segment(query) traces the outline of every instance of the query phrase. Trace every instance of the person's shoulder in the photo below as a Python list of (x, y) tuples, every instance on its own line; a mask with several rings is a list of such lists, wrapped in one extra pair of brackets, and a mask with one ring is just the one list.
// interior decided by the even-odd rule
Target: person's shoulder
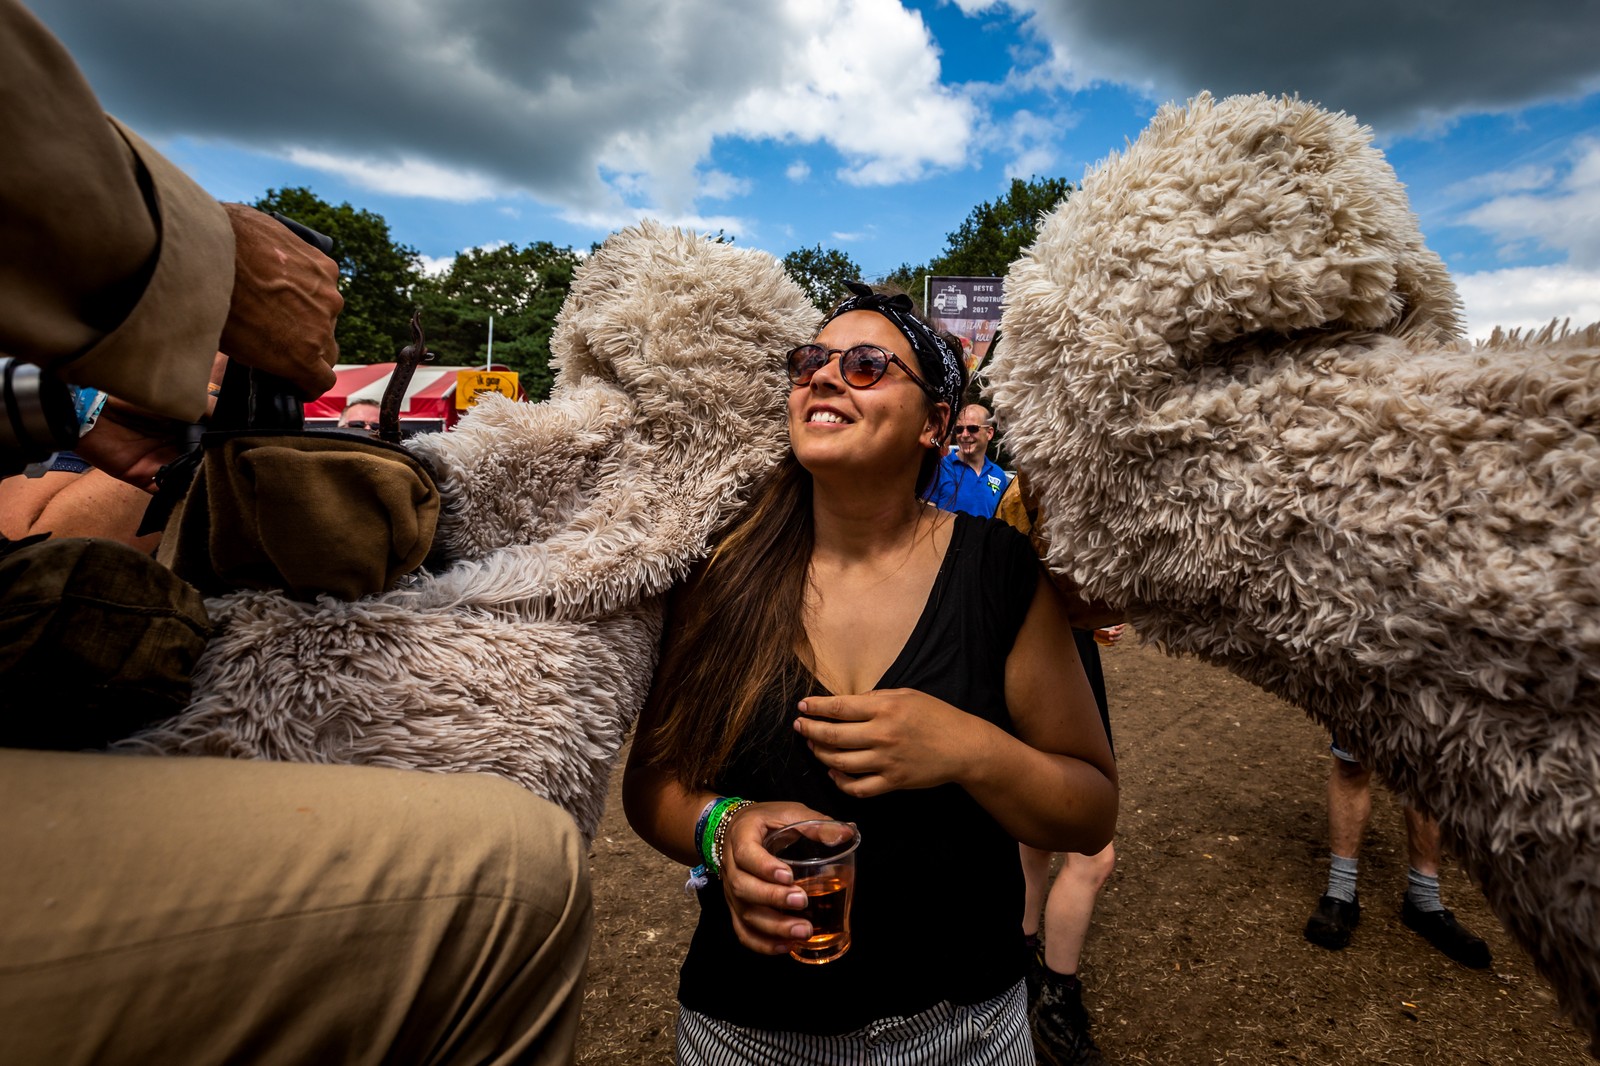
[(1035, 563), (1037, 559), (1030, 538), (999, 517), (981, 517), (963, 512), (954, 512), (956, 524), (955, 535), (962, 537), (963, 542), (977, 546), (982, 554), (1013, 558), (1024, 558)]
[(957, 514), (958, 535), (965, 534), (962, 565), (968, 568), (966, 580), (973, 583), (986, 606), (983, 617), (997, 627), (1001, 647), (1010, 647), (1040, 585), (1041, 566), (1028, 538), (1000, 519)]

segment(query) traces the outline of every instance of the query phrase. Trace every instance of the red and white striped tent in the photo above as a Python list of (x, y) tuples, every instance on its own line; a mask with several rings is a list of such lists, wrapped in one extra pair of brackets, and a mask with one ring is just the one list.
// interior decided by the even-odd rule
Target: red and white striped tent
[[(456, 410), (455, 395), (457, 373), (486, 369), (480, 366), (464, 367), (444, 367), (425, 364), (417, 368), (409, 385), (401, 412), (402, 428), (407, 433), (443, 430), (452, 427), (465, 412)], [(345, 407), (353, 399), (380, 403), (396, 364), (390, 362), (374, 364), (341, 364), (334, 367), (337, 377), (335, 385), (317, 399), (305, 405), (305, 417), (309, 428), (334, 424)], [(506, 366), (497, 364), (487, 369), (506, 370)]]

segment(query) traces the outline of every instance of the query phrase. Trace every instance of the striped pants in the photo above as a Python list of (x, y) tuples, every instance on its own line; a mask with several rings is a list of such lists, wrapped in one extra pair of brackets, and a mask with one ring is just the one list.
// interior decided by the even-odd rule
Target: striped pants
[(680, 1066), (1032, 1066), (1035, 1062), (1028, 1020), (1025, 986), (1020, 982), (1004, 994), (966, 1007), (942, 1003), (910, 1017), (887, 1017), (848, 1034), (820, 1036), (791, 1032), (748, 1029), (679, 1006), (676, 1049)]

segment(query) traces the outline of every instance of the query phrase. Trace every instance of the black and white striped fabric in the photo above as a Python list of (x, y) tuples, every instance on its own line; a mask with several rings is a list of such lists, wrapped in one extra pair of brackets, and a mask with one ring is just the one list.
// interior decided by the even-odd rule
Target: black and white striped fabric
[[(677, 1029), (677, 1053), (679, 1066), (1034, 1066), (1035, 1060), (1029, 1028), (1025, 987), (1021, 982), (999, 996), (967, 1007), (941, 1003), (913, 1016), (882, 1019), (852, 1033), (825, 1036), (743, 1028), (679, 1006)], [(796, 1010), (825, 1009), (825, 1005), (796, 1004)]]

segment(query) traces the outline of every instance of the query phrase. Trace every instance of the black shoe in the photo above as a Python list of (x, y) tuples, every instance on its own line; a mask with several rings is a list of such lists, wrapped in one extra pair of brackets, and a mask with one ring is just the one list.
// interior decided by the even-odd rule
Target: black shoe
[(1485, 942), (1461, 925), (1450, 910), (1424, 911), (1416, 907), (1410, 899), (1406, 899), (1402, 908), (1402, 921), (1406, 926), (1419, 934), (1434, 947), (1453, 960), (1471, 968), (1486, 969), (1491, 965), (1491, 954)]
[(1359, 902), (1353, 901), (1344, 901), (1324, 894), (1302, 932), (1308, 941), (1331, 950), (1341, 950), (1347, 946), (1360, 918)]
[(1024, 946), (1027, 953), (1027, 962), (1024, 976), (1027, 996), (1028, 1011), (1031, 1016), (1038, 1003), (1046, 970), (1042, 954), (1042, 945), (1038, 934), (1024, 936)]
[(1034, 1045), (1039, 1066), (1104, 1066), (1105, 1061), (1089, 1032), (1089, 1020), (1082, 1002), (1082, 988), (1076, 977), (1067, 977), (1044, 969), (1037, 1006), (1029, 1012)]

